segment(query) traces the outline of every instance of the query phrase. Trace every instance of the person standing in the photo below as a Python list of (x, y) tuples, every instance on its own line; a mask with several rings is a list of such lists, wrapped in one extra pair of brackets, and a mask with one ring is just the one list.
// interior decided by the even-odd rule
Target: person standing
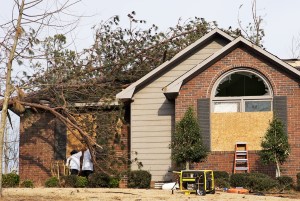
[(82, 164), (82, 169), (81, 167), (82, 173), (81, 171), (81, 176), (83, 176), (87, 178), (88, 178), (88, 177), (92, 172), (93, 174), (93, 164), (91, 155), (90, 150), (85, 147), (82, 151), (83, 155), (82, 153), (82, 160), (81, 158)]
[(66, 166), (68, 167), (70, 171), (70, 175), (78, 175), (80, 168), (80, 158), (82, 154), (83, 153), (76, 151), (78, 150), (73, 150), (70, 152), (71, 156), (69, 157), (68, 158), (66, 162)]

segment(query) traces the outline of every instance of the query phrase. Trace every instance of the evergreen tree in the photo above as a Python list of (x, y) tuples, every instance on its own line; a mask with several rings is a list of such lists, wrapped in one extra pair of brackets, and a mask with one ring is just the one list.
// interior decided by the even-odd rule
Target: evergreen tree
[(189, 107), (184, 116), (176, 125), (176, 127), (173, 140), (170, 146), (172, 150), (172, 158), (177, 164), (181, 164), (186, 163), (186, 169), (189, 169), (190, 162), (199, 162), (204, 160), (208, 156), (208, 151), (206, 147), (204, 147), (201, 135), (200, 127), (194, 114), (192, 107)]
[(278, 118), (274, 117), (275, 118), (271, 121), (268, 129), (261, 144), (262, 148), (262, 149), (259, 153), (261, 161), (265, 164), (276, 164), (276, 177), (280, 177), (280, 164), (283, 164), (287, 159), (289, 155), (290, 147), (288, 142), (288, 138), (287, 134), (284, 129), (284, 125)]

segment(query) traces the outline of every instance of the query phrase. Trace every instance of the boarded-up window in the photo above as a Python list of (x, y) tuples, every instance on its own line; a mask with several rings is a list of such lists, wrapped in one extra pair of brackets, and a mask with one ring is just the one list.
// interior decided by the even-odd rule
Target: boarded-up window
[(211, 149), (211, 145), (210, 128), (210, 99), (199, 99), (197, 105), (197, 114), (199, 123), (201, 130), (202, 137), (204, 145), (210, 150)]

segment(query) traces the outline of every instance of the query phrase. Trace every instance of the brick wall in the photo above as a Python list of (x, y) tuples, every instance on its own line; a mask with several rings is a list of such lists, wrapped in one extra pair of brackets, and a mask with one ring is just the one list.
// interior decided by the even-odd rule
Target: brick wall
[[(300, 161), (299, 157), (300, 153), (300, 123), (299, 119), (300, 109), (300, 95), (299, 82), (296, 78), (289, 74), (276, 64), (271, 63), (243, 47), (241, 47), (234, 50), (216, 62), (211, 66), (203, 70), (199, 74), (183, 85), (175, 102), (176, 117), (176, 121), (180, 120), (189, 106), (193, 106), (196, 112), (197, 103), (197, 99), (206, 98), (211, 98), (211, 91), (216, 81), (223, 73), (236, 68), (247, 68), (255, 70), (265, 76), (270, 83), (273, 90), (274, 96), (287, 96), (288, 131), (289, 141), (291, 148), (291, 154), (287, 162), (282, 167), (282, 175), (292, 176), (295, 180), (295, 176), (300, 170)], [(208, 158), (207, 162), (194, 166), (218, 170), (216, 169), (232, 172), (233, 162), (233, 153), (221, 153), (213, 153)], [(258, 157), (256, 153), (252, 153), (250, 160), (250, 165), (254, 171), (255, 170), (273, 174), (275, 168), (268, 166), (262, 166), (258, 161)]]
[(19, 162), (19, 172), (21, 180), (30, 179), (34, 181), (35, 185), (43, 185), (45, 180), (51, 176), (50, 167), (51, 163), (54, 159), (54, 125), (55, 123), (54, 118), (51, 114), (44, 112), (40, 112), (33, 115), (26, 113), (21, 115), (20, 122), (20, 139)]
[[(46, 179), (52, 176), (51, 170), (51, 166), (55, 165), (59, 162), (60, 169), (61, 169), (60, 173), (63, 173), (62, 167), (64, 163), (63, 161), (56, 161), (55, 158), (55, 126), (56, 120), (54, 116), (47, 112), (38, 111), (39, 113), (34, 112), (30, 112), (28, 109), (24, 114), (21, 115), (20, 122), (20, 133), (19, 172), (21, 180), (29, 179), (34, 181), (36, 186), (43, 186)], [(121, 135), (120, 141), (122, 142), (122, 146), (115, 146), (115, 156), (120, 157), (129, 158), (129, 143), (128, 139), (129, 131), (129, 126), (126, 124), (122, 125), (120, 136)], [(120, 187), (127, 187), (127, 178), (123, 177), (120, 183)], [(119, 167), (120, 171), (128, 170), (128, 163), (127, 163)]]

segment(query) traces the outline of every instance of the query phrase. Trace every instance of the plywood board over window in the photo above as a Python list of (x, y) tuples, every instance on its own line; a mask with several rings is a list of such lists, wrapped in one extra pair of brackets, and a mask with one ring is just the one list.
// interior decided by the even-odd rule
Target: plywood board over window
[(261, 146), (260, 146), (262, 139), (266, 132), (268, 128), (269, 124), (273, 116), (273, 112), (239, 112), (235, 113), (211, 113), (211, 151), (234, 151), (234, 147), (236, 142), (240, 141), (247, 142), (249, 150), (261, 150)]

